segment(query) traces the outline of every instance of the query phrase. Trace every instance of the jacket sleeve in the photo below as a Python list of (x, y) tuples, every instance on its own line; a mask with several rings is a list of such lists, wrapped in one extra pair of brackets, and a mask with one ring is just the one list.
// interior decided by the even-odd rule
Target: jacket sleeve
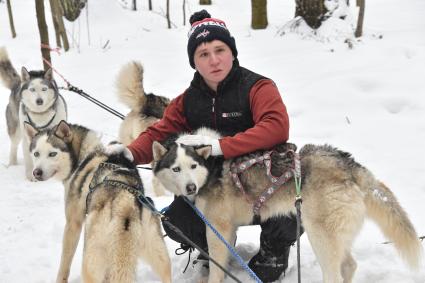
[(251, 111), (253, 116), (254, 126), (246, 130), (231, 137), (225, 137), (219, 140), (223, 154), (226, 159), (232, 158), (258, 150), (263, 149), (269, 149), (276, 145), (287, 141), (289, 136), (289, 119), (286, 108), (283, 102), (280, 94), (274, 82), (268, 79), (264, 79), (257, 82), (252, 88), (249, 95)]
[(183, 103), (184, 93), (173, 100), (164, 112), (163, 118), (148, 128), (137, 137), (128, 147), (134, 158), (134, 164), (146, 164), (151, 162), (153, 158), (152, 145), (154, 141), (162, 141), (169, 137), (170, 135), (186, 131), (191, 131), (184, 116)]

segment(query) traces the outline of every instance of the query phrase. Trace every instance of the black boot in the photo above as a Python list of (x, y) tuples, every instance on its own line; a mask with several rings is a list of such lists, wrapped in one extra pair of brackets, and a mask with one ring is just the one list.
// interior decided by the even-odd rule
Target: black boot
[(271, 253), (264, 250), (265, 249), (260, 249), (258, 253), (251, 259), (248, 265), (257, 276), (264, 282), (272, 282), (278, 280), (282, 273), (286, 273), (285, 272), (288, 266), (288, 261), (290, 246), (286, 246), (282, 252), (280, 256), (276, 256)]
[[(263, 282), (272, 282), (278, 280), (282, 273), (285, 273), (288, 266), (288, 259), (291, 245), (296, 241), (296, 219), (294, 215), (288, 215), (286, 216), (273, 217), (260, 224), (262, 229), (260, 237), (260, 250), (250, 261), (248, 265)], [(301, 228), (301, 233), (304, 231)]]

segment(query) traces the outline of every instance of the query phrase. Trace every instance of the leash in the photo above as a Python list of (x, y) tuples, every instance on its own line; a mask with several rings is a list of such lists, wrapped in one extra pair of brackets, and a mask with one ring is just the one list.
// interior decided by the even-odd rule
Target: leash
[(262, 283), (262, 282), (257, 276), (237, 253), (235, 250), (211, 224), (202, 213), (187, 197), (183, 197), (184, 201), (191, 206), (191, 207), (196, 213), (203, 221), (214, 233), (225, 245), (229, 251), (230, 251), (234, 258), (236, 258), (239, 264), (249, 273), (250, 277), (256, 281), (258, 283)]
[[(116, 110), (109, 106), (94, 98), (82, 90), (74, 86), (60, 73), (54, 68), (50, 62), (43, 57), (43, 61), (57, 74), (63, 79), (67, 86), (65, 87), (59, 87), (59, 89), (62, 89), (77, 93), (78, 94), (93, 103), (114, 115), (123, 120), (124, 120), (125, 116)], [(41, 47), (53, 51), (57, 52), (60, 55), (59, 49), (52, 49), (50, 46), (41, 44)]]
[(139, 165), (135, 166), (140, 169), (148, 170), (152, 171), (153, 169), (151, 167), (147, 167)]
[[(163, 214), (169, 207), (166, 207), (159, 211), (155, 208), (153, 201), (148, 197), (146, 197), (140, 187), (135, 187), (128, 184), (124, 182), (117, 180), (110, 179), (106, 179), (105, 180), (106, 176), (102, 181), (94, 185), (90, 184), (88, 194), (86, 198), (86, 215), (88, 212), (88, 208), (92, 193), (97, 189), (103, 184), (109, 184), (115, 187), (118, 187), (126, 190), (135, 196), (138, 202), (143, 206), (151, 211), (153, 215), (158, 216), (165, 225), (176, 233), (182, 238), (190, 245), (195, 248), (204, 256), (213, 263), (237, 283), (243, 283), (229, 271), (222, 266), (215, 260), (209, 256), (210, 255), (192, 241), (177, 227), (170, 222), (167, 217)], [(114, 164), (110, 163), (103, 162), (97, 167), (113, 170), (119, 169), (120, 167)], [(98, 177), (96, 172), (93, 180)]]
[[(162, 222), (163, 223), (169, 228), (176, 233), (194, 248), (195, 248), (205, 257), (210, 261), (212, 262), (218, 267), (226, 274), (236, 282), (241, 283), (243, 282), (241, 281), (229, 271), (221, 265), (215, 260), (209, 256), (209, 254), (202, 249), (202, 248), (192, 241), (177, 227), (170, 222), (167, 217), (163, 215), (164, 211), (168, 209), (168, 207), (163, 208), (160, 212), (154, 206), (154, 205), (151, 200), (143, 195), (141, 195), (138, 199), (144, 206), (146, 202), (147, 209), (148, 207), (155, 215), (159, 215)], [(141, 198), (144, 198), (145, 201), (141, 201)]]
[(68, 82), (68, 83), (67, 87), (61, 87), (58, 89), (64, 89), (69, 91), (74, 92), (85, 98), (91, 102), (102, 108), (107, 111), (121, 119), (124, 120), (125, 116), (116, 110), (109, 106), (94, 98), (82, 90), (72, 85)]
[(163, 216), (162, 220), (165, 225), (176, 233), (180, 236), (188, 243), (193, 247), (197, 249), (201, 254), (207, 258), (223, 271), (225, 273), (235, 281), (235, 282), (242, 283), (242, 281), (241, 281), (222, 266), (219, 263), (209, 256), (210, 255), (192, 241), (186, 236), (184, 235), (180, 229), (175, 226), (169, 221), (167, 217)]
[(295, 185), (296, 193), (295, 202), (296, 212), (296, 219), (297, 223), (296, 227), (297, 247), (297, 271), (298, 283), (301, 283), (301, 273), (300, 250), (300, 245), (301, 223), (301, 206), (302, 202), (301, 191), (301, 170), (300, 159), (295, 157), (294, 161), (295, 165), (293, 171)]

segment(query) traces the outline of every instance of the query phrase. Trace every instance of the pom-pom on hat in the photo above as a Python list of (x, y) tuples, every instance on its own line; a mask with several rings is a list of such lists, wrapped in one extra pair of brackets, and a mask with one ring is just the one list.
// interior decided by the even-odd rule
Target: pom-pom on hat
[(237, 58), (237, 51), (236, 47), (235, 40), (230, 34), (229, 30), (228, 30), (224, 21), (218, 19), (212, 18), (210, 14), (206, 10), (202, 10), (194, 13), (191, 17), (189, 21), (191, 25), (191, 28), (188, 34), (188, 41), (187, 50), (190, 64), (192, 68), (195, 68), (194, 59), (194, 54), (197, 47), (202, 43), (206, 42), (210, 42), (214, 40), (219, 40), (223, 42), (228, 45), (231, 50), (234, 57)]

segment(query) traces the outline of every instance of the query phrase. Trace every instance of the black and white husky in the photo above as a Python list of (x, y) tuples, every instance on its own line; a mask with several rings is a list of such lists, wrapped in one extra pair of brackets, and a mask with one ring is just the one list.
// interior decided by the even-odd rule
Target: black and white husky
[[(11, 90), (9, 101), (6, 110), (6, 117), (9, 137), (11, 142), (9, 160), (9, 165), (17, 165), (17, 149), (23, 135), (23, 125), (25, 121), (38, 129), (46, 129), (51, 128), (58, 124), (61, 120), (67, 120), (67, 109), (66, 104), (63, 98), (59, 93), (56, 83), (53, 78), (51, 68), (47, 71), (29, 71), (24, 67), (22, 68), (21, 77), (20, 77), (10, 61), (7, 52), (5, 48), (0, 48), (0, 78), (3, 82), (5, 86)], [(29, 146), (25, 138), (23, 141), (23, 152), (25, 164), (26, 176), (29, 180), (34, 180), (32, 173), (33, 164), (29, 155)]]
[[(351, 247), (356, 236), (359, 232), (366, 217), (370, 217), (381, 229), (385, 236), (391, 240), (401, 256), (411, 267), (418, 267), (422, 251), (422, 247), (415, 230), (411, 222), (393, 194), (384, 184), (376, 179), (369, 170), (356, 162), (350, 154), (327, 145), (319, 146), (309, 144), (303, 147), (299, 154), (303, 173), (302, 200), (302, 220), (305, 230), (322, 270), (324, 283), (351, 283), (357, 265), (351, 254)], [(247, 199), (256, 200), (271, 184), (263, 165), (256, 164), (240, 174), (240, 179), (245, 189), (244, 193), (234, 184), (230, 171), (231, 162), (239, 164), (252, 158), (249, 154), (223, 163), (211, 162), (211, 146), (195, 147), (182, 144), (178, 140), (165, 147), (156, 141), (153, 145), (153, 153), (155, 161), (154, 174), (173, 193), (190, 197), (211, 223), (229, 243), (234, 242), (237, 227), (252, 223), (254, 214), (252, 204)], [(269, 200), (264, 203), (260, 210), (261, 219), (265, 220), (271, 217), (295, 212), (295, 188), (293, 178), (278, 189)], [(229, 252), (211, 230), (207, 228), (207, 238), (210, 256), (223, 266), (227, 263)], [(222, 282), (225, 274), (211, 262), (208, 283)], [(279, 155), (276, 151), (271, 157), (273, 168), (282, 174), (283, 167), (279, 167)]]

